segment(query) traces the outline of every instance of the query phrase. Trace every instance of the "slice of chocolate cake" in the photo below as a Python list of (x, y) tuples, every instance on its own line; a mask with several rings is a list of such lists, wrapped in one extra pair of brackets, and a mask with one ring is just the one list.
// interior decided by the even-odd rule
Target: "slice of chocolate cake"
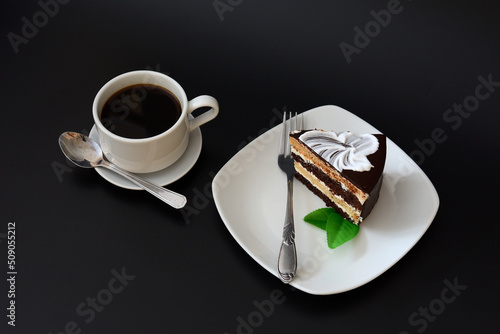
[(296, 177), (325, 202), (327, 206), (332, 207), (346, 219), (356, 224), (360, 223), (371, 211), (378, 199), (382, 181), (386, 155), (386, 136), (381, 134), (356, 134), (349, 132), (338, 132), (319, 130), (301, 130), (290, 134), (291, 149), (296, 171)]

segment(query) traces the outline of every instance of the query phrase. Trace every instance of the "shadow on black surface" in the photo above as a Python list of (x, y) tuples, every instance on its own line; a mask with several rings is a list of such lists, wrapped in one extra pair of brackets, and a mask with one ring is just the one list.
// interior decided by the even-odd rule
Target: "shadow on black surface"
[[(169, 220), (174, 221), (180, 225), (185, 225), (184, 219), (180, 210), (171, 207), (147, 192), (142, 190), (133, 190), (121, 188), (104, 180), (96, 171), (89, 169), (76, 168), (71, 172), (71, 176), (65, 178), (65, 182), (73, 182), (76, 189), (80, 188), (83, 192), (92, 192), (97, 200), (106, 201), (110, 198), (114, 201), (123, 202), (122, 205), (129, 205), (133, 204), (139, 211), (155, 212), (161, 215), (168, 214)], [(182, 192), (172, 186), (168, 188), (178, 192)]]

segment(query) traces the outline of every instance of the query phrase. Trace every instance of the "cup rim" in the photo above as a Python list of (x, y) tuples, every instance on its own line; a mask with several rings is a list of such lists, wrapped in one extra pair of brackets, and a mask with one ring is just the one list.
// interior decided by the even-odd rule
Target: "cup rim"
[[(176, 80), (169, 76), (160, 72), (149, 70), (136, 70), (123, 73), (107, 81), (99, 90), (94, 99), (92, 107), (92, 111), (94, 122), (100, 133), (103, 132), (108, 136), (112, 137), (113, 139), (132, 143), (143, 143), (155, 140), (161, 137), (166, 136), (174, 131), (185, 120), (187, 109), (187, 97), (185, 92), (181, 85)], [(141, 80), (133, 81), (135, 82), (113, 91), (108, 98), (119, 90), (126, 87), (143, 83), (144, 84), (153, 84), (168, 90), (178, 99), (181, 106), (181, 114), (176, 122), (169, 128), (165, 131), (154, 136), (143, 138), (130, 138), (117, 135), (106, 128), (102, 123), (100, 119), (100, 110), (98, 110), (98, 105), (104, 94), (113, 85), (127, 77), (132, 76), (139, 76), (141, 75), (145, 76), (149, 75), (165, 79), (177, 88), (181, 96), (174, 92), (163, 84), (157, 83), (141, 82)]]

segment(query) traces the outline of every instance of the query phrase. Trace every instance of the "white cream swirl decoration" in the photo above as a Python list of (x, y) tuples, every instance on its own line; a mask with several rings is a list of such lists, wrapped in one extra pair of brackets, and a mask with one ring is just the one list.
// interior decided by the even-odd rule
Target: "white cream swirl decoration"
[(350, 132), (344, 132), (338, 133), (331, 131), (314, 130), (303, 133), (299, 139), (307, 145), (325, 160), (329, 161), (331, 165), (341, 172), (345, 169), (361, 172), (368, 171), (373, 167), (367, 156), (374, 153), (378, 150), (379, 143), (375, 136), (368, 134), (354, 134)]

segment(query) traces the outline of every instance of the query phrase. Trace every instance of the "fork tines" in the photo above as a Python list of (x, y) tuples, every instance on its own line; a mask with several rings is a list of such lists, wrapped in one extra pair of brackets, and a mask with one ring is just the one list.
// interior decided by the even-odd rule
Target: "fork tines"
[(290, 155), (289, 134), (294, 131), (302, 129), (303, 123), (302, 115), (295, 112), (292, 116), (292, 112), (289, 112), (288, 121), (287, 118), (287, 112), (283, 112), (283, 124), (282, 137), (280, 138), (279, 153), (284, 155), (285, 157)]

